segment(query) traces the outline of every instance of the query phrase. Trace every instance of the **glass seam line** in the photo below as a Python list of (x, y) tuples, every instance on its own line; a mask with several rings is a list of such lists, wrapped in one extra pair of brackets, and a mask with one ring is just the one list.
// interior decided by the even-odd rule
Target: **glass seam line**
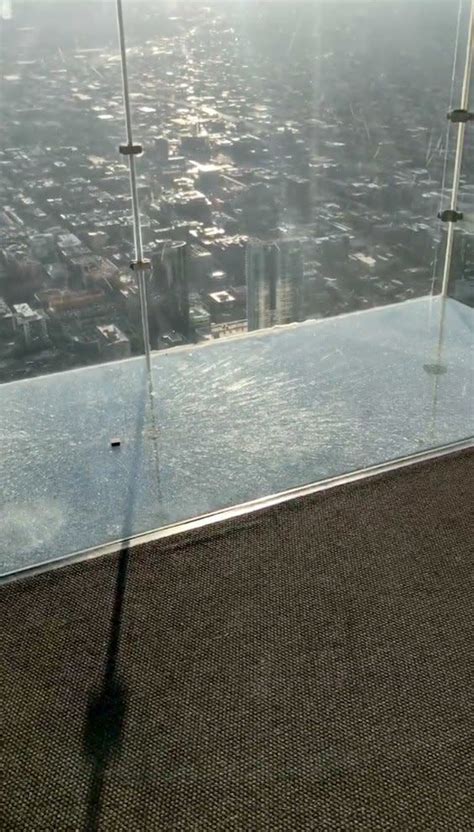
[[(470, 18), (469, 23), (464, 74), (461, 96), (460, 109), (469, 110), (469, 89), (471, 76), (474, 17), (474, 0), (471, 0)], [(456, 211), (459, 192), (466, 123), (460, 121), (458, 128), (450, 206), (450, 210)], [(441, 295), (446, 298), (447, 294), (451, 267), (454, 237), (454, 222), (448, 222), (446, 248)]]
[[(142, 236), (138, 193), (136, 176), (135, 157), (134, 153), (128, 153), (128, 158), (132, 207), (134, 242), (136, 263), (134, 263), (138, 281), (143, 339), (148, 372), (151, 368), (150, 357), (150, 344), (146, 290), (144, 269)], [(116, 0), (121, 63), (123, 98), (128, 148), (133, 148), (133, 133), (130, 101), (124, 26), (122, 0)]]
[[(463, 4), (463, 0), (459, 0), (457, 21), (454, 48), (449, 99), (449, 113), (454, 109), (454, 91), (456, 76), (460, 36), (461, 20)], [(448, 120), (445, 137), (445, 144), (441, 188), (439, 200), (439, 208), (437, 213), (438, 217), (443, 209), (445, 198), (447, 171), (452, 123)], [(433, 265), (430, 295), (434, 296), (434, 289), (437, 277), (437, 269), (440, 250), (440, 246), (436, 245), (434, 251)]]

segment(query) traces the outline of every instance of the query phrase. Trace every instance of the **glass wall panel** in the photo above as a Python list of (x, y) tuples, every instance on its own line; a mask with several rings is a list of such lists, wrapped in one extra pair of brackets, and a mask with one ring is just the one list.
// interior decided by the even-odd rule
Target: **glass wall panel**
[[(0, 572), (8, 572), (127, 534), (130, 527), (130, 478), (140, 450), (134, 439), (144, 427), (139, 416), (147, 381), (133, 389), (138, 403), (120, 460), (116, 458), (117, 441), (124, 443), (124, 412), (131, 407), (116, 385), (106, 383), (114, 376), (112, 368), (137, 363), (136, 380), (144, 359), (118, 360), (144, 352), (136, 281), (129, 267), (133, 256), (130, 191), (127, 164), (117, 149), (125, 136), (115, 2), (107, 0), (0, 0), (0, 440)], [(90, 386), (86, 383), (91, 365), (101, 365), (101, 374)], [(141, 529), (151, 521), (142, 518)]]
[[(126, 142), (115, 1), (61, 0), (3, 3), (1, 24), (0, 181), (0, 380), (0, 426), (2, 433), (0, 530), (1, 570), (8, 572), (316, 482), (464, 440), (472, 434), (472, 306), (440, 298), (447, 228), (436, 216), (450, 201), (456, 133), (445, 114), (459, 102), (470, 7), (468, 0), (358, 0), (174, 2), (123, 0), (134, 137), (145, 149), (135, 162), (144, 254), (151, 261), (146, 277), (151, 354), (150, 373), (140, 354), (143, 349), (137, 281), (129, 266), (134, 257), (128, 170), (117, 146)], [(468, 219), (456, 229), (453, 271), (469, 284)], [(460, 205), (468, 216), (470, 148), (466, 146)]]
[(282, 324), (337, 315), (439, 293), (444, 253), (444, 232), (437, 217), (449, 186), (456, 142), (445, 114), (459, 98), (470, 2), (421, 1), (322, 0), (292, 3), (282, 2), (146, 3), (124, 3), (134, 121), (146, 151), (141, 163), (143, 234), (154, 267), (149, 282), (152, 348), (217, 339)]
[(437, 216), (450, 203), (457, 130), (445, 116), (460, 100), (471, 2), (369, 2), (248, 2), (124, 4), (134, 128), (146, 151), (138, 166), (143, 189), (142, 213), (151, 268), (147, 278), (153, 383), (159, 394), (150, 404), (158, 430), (161, 509), (172, 522), (465, 439), (472, 433), (471, 316), (440, 299), (446, 244), (446, 226)]
[(117, 149), (124, 132), (115, 8), (109, 0), (49, 0), (9, 2), (1, 2), (0, 30), (0, 383), (134, 355), (143, 351), (135, 282), (129, 268), (132, 252), (128, 171)]

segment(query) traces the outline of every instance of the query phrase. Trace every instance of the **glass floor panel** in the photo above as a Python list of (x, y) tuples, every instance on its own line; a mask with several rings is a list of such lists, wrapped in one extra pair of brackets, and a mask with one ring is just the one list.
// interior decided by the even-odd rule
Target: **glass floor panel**
[[(0, 416), (2, 505), (0, 509), (0, 569), (3, 574), (61, 558), (72, 553), (293, 488), (468, 438), (474, 433), (472, 357), (474, 310), (454, 300), (446, 301), (443, 315), (441, 298), (417, 300), (347, 315), (152, 354), (153, 392), (151, 396), (143, 357), (6, 384), (0, 388)], [(120, 439), (120, 447), (110, 447), (114, 438)]]

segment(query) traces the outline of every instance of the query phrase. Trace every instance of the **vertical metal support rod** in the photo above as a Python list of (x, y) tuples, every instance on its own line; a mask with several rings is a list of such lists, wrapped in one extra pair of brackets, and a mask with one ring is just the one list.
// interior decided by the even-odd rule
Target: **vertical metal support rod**
[[(147, 369), (151, 372), (151, 360), (145, 273), (138, 193), (136, 176), (135, 157), (134, 152), (128, 152), (128, 157), (132, 205), (135, 258), (135, 269), (139, 291), (142, 329)], [(124, 25), (122, 4), (122, 0), (117, 0), (117, 15), (121, 60), (123, 96), (128, 149), (133, 149), (133, 133), (129, 89)]]
[(148, 373), (151, 374), (151, 351), (149, 331), (147, 296), (146, 282), (145, 279), (146, 272), (144, 268), (139, 265), (134, 270), (137, 275), (137, 279), (139, 291), (141, 318), (145, 355)]
[[(469, 90), (472, 66), (474, 15), (474, 0), (471, 0), (471, 6), (464, 73), (460, 105), (460, 109), (469, 110)], [(452, 187), (450, 209), (456, 212), (458, 200), (463, 154), (465, 131), (466, 126), (465, 122), (459, 122), (458, 129)], [(451, 268), (454, 238), (454, 224), (451, 220), (448, 224), (442, 286), (441, 293), (443, 297), (447, 296)]]

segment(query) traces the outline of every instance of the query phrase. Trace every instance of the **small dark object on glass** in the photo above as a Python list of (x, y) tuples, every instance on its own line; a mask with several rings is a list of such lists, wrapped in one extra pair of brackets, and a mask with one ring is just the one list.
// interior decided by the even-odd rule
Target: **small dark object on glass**
[(453, 123), (466, 123), (470, 121), (474, 121), (474, 113), (470, 112), (465, 109), (455, 109), (447, 114), (447, 118)]
[(441, 221), (446, 222), (452, 222), (454, 223), (458, 221), (463, 219), (463, 213), (452, 209), (448, 209), (439, 212), (437, 216)]

